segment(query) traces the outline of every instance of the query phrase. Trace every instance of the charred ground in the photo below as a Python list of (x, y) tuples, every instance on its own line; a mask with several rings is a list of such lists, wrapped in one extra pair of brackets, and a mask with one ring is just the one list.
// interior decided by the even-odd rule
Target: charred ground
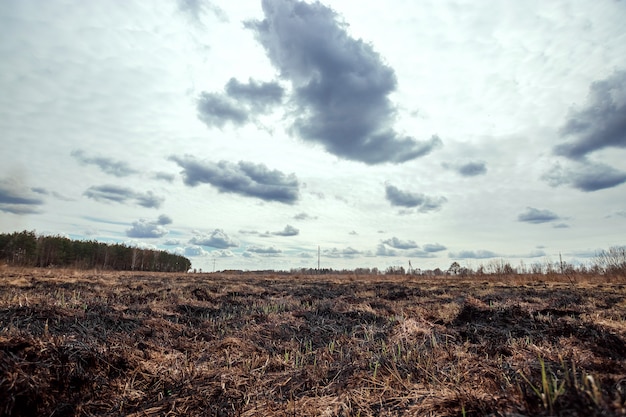
[(299, 276), (137, 273), (6, 268), (0, 272), (0, 416), (181, 415), (235, 416), (468, 415), (626, 415), (626, 286), (623, 280), (604, 277), (512, 276), (424, 278), (401, 276)]

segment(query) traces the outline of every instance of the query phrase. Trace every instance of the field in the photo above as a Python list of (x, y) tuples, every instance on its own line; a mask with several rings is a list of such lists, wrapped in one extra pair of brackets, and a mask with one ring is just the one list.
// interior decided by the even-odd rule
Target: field
[(0, 416), (445, 416), (626, 415), (626, 280), (606, 277), (546, 276), (417, 277), (399, 276), (313, 275), (173, 274), (4, 268), (0, 270)]

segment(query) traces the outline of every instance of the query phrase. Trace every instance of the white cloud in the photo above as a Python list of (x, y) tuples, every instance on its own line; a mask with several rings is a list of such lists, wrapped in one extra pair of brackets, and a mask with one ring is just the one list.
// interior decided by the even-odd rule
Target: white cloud
[(146, 240), (188, 254), (196, 267), (210, 270), (215, 256), (223, 269), (289, 268), (315, 262), (318, 246), (322, 248), (322, 267), (384, 267), (398, 259), (419, 258), (420, 268), (447, 268), (453, 257), (488, 260), (490, 256), (536, 258), (527, 248), (542, 245), (546, 258), (624, 243), (619, 229), (624, 209), (623, 126), (626, 10), (622, 2), (604, 1), (602, 5), (556, 0), (549, 2), (449, 3), (432, 0), (389, 4), (375, 0), (306, 2), (275, 0), (241, 2), (181, 0), (174, 2), (25, 2), (0, 8), (0, 25), (11, 37), (0, 45), (0, 126), (3, 136), (0, 158), (0, 231), (33, 230), (111, 241)]
[(190, 239), (189, 243), (196, 245), (216, 248), (221, 249), (226, 249), (231, 247), (235, 247), (239, 246), (238, 242), (234, 239), (229, 236), (221, 229), (215, 229), (211, 232), (207, 233), (198, 232), (194, 232), (194, 236)]
[(149, 243), (141, 241), (133, 240), (126, 240), (125, 242), (124, 240), (124, 245), (131, 247), (135, 247), (141, 249), (149, 249), (154, 250), (158, 249), (156, 245)]
[(126, 230), (126, 234), (128, 237), (139, 238), (157, 238), (162, 237), (168, 234), (170, 231), (163, 226), (169, 224), (173, 221), (167, 215), (161, 215), (156, 221), (149, 221), (145, 219), (140, 219), (132, 223), (132, 227)]
[(209, 252), (205, 250), (200, 246), (193, 245), (191, 246), (186, 246), (184, 249), (184, 255), (188, 257), (204, 257), (209, 256), (210, 252)]

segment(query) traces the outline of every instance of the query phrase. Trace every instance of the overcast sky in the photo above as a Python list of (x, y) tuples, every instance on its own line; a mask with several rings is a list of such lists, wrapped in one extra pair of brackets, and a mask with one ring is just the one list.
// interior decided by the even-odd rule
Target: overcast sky
[(284, 269), (316, 266), (319, 245), (322, 267), (339, 268), (405, 266), (447, 269), (453, 261), (475, 268), (504, 258), (515, 265), (559, 260), (587, 262), (599, 249), (626, 244), (626, 2), (617, 0), (485, 1), (418, 1), (337, 0), (318, 2), (283, 0), (202, 1), (198, 0), (161, 1), (3, 0), (0, 12), (0, 232), (35, 230), (39, 233), (160, 248), (188, 256), (199, 269)]

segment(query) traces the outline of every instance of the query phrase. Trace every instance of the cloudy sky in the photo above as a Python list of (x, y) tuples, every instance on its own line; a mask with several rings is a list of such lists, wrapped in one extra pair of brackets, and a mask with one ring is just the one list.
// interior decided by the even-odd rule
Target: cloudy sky
[(0, 15), (0, 231), (33, 230), (41, 233), (159, 248), (186, 255), (197, 269), (276, 269), (316, 267), (319, 245), (322, 267), (339, 268), (405, 266), (446, 269), (454, 260), (474, 268), (505, 258), (513, 264), (566, 260), (585, 263), (599, 250), (626, 242), (626, 2), (617, 0), (486, 1), (436, 0), (391, 2), (340, 0), (309, 2), (292, 0), (87, 2), (78, 0), (3, 0)]

